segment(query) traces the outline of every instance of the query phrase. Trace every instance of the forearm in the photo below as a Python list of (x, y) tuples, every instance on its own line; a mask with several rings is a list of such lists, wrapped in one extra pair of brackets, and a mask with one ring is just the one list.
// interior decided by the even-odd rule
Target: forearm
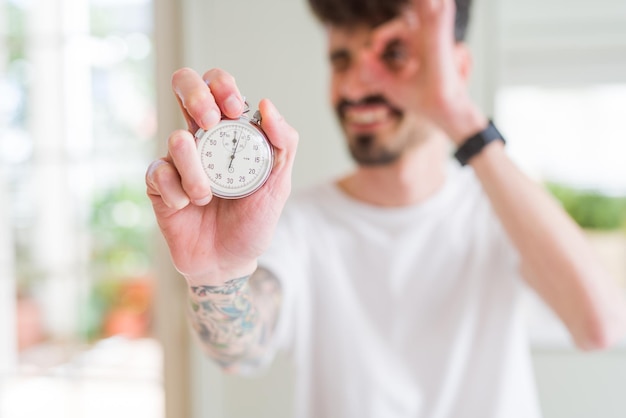
[(557, 203), (542, 187), (531, 180), (521, 172), (505, 153), (501, 143), (494, 143), (487, 147), (470, 162), (504, 227), (524, 260), (531, 266), (533, 271), (551, 271), (563, 274), (575, 268), (588, 270), (596, 265), (591, 259), (589, 249), (580, 230)]
[(190, 303), (189, 316), (190, 322), (198, 337), (204, 351), (226, 370), (234, 371), (243, 366), (256, 367), (262, 359), (272, 337), (281, 303), (281, 288), (275, 277), (265, 270), (259, 269), (252, 276), (233, 279), (220, 286), (206, 286), (200, 285), (190, 286)]
[(508, 235), (521, 255), (524, 276), (529, 283), (559, 315), (570, 331), (577, 344), (582, 348), (599, 348), (610, 344), (622, 336), (626, 322), (626, 310), (621, 290), (614, 279), (608, 276), (596, 258), (583, 233), (557, 202), (540, 186), (525, 176), (505, 154), (502, 144), (498, 142), (486, 147), (471, 163)]

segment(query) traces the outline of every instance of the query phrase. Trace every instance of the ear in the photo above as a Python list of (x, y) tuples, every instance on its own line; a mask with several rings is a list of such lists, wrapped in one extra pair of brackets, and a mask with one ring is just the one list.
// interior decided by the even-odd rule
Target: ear
[(471, 75), (473, 64), (472, 57), (469, 49), (467, 45), (463, 42), (457, 42), (454, 49), (457, 68), (459, 74), (467, 86)]

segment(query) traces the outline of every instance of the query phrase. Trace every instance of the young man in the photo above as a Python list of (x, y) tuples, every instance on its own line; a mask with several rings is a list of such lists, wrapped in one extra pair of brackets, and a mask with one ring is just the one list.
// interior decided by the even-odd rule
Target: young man
[[(212, 198), (208, 181), (199, 162), (192, 132), (217, 124), (221, 113), (233, 118), (242, 113), (244, 103), (231, 75), (215, 68), (200, 76), (186, 68), (173, 75), (173, 87), (190, 129), (170, 134), (168, 155), (150, 165), (145, 179), (158, 222), (168, 243), (174, 263), (190, 285), (190, 319), (207, 354), (227, 369), (241, 371), (265, 365), (278, 348), (290, 348), (298, 369), (298, 417), (539, 417), (531, 368), (519, 303), (523, 286), (529, 285), (547, 302), (565, 324), (577, 346), (585, 350), (608, 347), (622, 336), (626, 322), (626, 310), (619, 290), (594, 259), (579, 229), (541, 188), (524, 176), (507, 156), (499, 134), (472, 101), (466, 89), (472, 62), (463, 40), (469, 5), (459, 2), (455, 29), (455, 6), (452, 0), (379, 1), (309, 0), (314, 11), (327, 28), (330, 64), (332, 68), (331, 99), (358, 168), (344, 178), (298, 193), (282, 211), (290, 191), (290, 174), (299, 137), (268, 100), (261, 101), (262, 125), (276, 151), (275, 167), (266, 185), (254, 195), (237, 201)], [(467, 168), (449, 160), (451, 146)]]

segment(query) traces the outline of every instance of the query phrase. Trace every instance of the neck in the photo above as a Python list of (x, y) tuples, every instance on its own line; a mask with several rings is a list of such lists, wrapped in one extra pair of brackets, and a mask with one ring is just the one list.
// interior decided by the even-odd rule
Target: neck
[(446, 176), (446, 167), (449, 159), (448, 154), (448, 147), (449, 141), (445, 138), (432, 138), (409, 151), (397, 161), (390, 165), (370, 167), (366, 166), (361, 166), (353, 173), (342, 179), (338, 183), (340, 188), (351, 197), (366, 203), (383, 207), (397, 207), (420, 203), (433, 195), (443, 186)]

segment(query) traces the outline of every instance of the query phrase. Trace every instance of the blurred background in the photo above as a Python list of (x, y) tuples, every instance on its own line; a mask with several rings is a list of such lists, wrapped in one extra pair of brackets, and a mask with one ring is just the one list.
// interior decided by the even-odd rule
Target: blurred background
[[(310, 15), (305, 1), (267, 0), (1, 0), (0, 5), (0, 418), (48, 416), (52, 418), (115, 417), (290, 417), (293, 370), (282, 356), (266, 375), (252, 379), (224, 376), (196, 350), (185, 320), (185, 286), (173, 269), (155, 225), (142, 177), (150, 161), (163, 153), (168, 132), (185, 126), (170, 90), (170, 73), (185, 65), (202, 72), (217, 65), (233, 73), (252, 107), (263, 97), (270, 97), (302, 136), (293, 179), (296, 189), (349, 170), (351, 165), (326, 97), (327, 72), (323, 31)], [(622, 0), (527, 0), (475, 0), (469, 40), (476, 66), (471, 92), (507, 138), (509, 154), (533, 178), (546, 185), (587, 233), (607, 269), (626, 288), (626, 3)], [(574, 350), (562, 327), (540, 301), (529, 294), (527, 312), (540, 398), (546, 418), (621, 417), (626, 416), (626, 344), (599, 354), (582, 354)]]
[(153, 319), (154, 281), (150, 235), (154, 224), (142, 181), (143, 171), (154, 153), (156, 125), (153, 3), (149, 0), (98, 0), (46, 1), (4, 0), (0, 4), (0, 404), (0, 417), (93, 417), (136, 414), (153, 417), (164, 416), (162, 347), (154, 337)]

